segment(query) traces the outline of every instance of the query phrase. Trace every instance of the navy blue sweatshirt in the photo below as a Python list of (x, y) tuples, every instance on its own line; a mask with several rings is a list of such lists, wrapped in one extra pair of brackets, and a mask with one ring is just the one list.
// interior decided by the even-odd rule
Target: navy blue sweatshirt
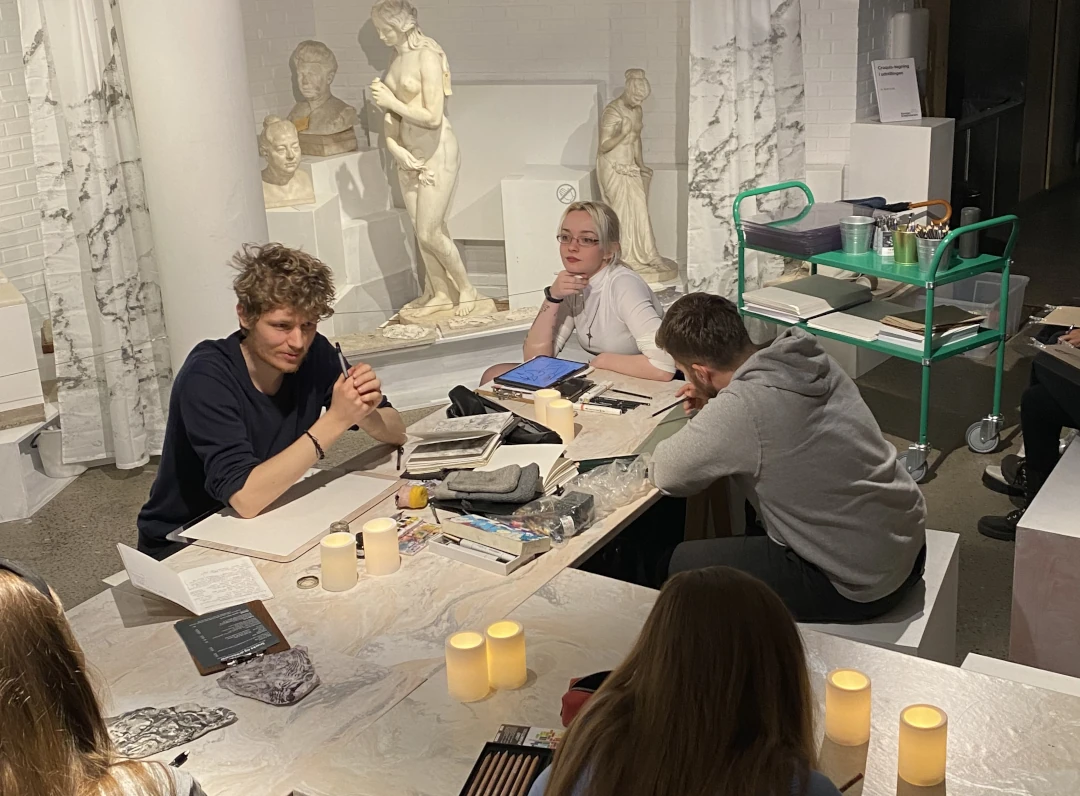
[[(244, 484), (252, 469), (287, 448), (307, 431), (330, 403), (333, 387), (341, 371), (336, 351), (325, 337), (317, 333), (307, 354), (296, 372), (285, 375), (275, 396), (263, 394), (253, 385), (240, 347), (241, 335), (239, 331), (224, 339), (204, 341), (194, 348), (175, 377), (170, 398), (168, 418), (160, 464), (150, 495), (138, 516), (139, 550), (156, 557), (165, 557), (180, 548), (164, 538), (173, 530), (210, 512), (219, 511)], [(385, 397), (381, 406), (390, 406)]]

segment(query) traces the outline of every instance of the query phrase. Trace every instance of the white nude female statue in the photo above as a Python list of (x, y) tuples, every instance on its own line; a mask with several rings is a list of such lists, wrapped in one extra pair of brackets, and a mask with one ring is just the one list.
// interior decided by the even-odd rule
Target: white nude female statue
[(641, 105), (652, 91), (643, 69), (628, 69), (625, 73), (625, 87), (623, 92), (605, 108), (601, 119), (599, 149), (597, 160), (598, 177), (604, 201), (614, 209), (621, 223), (621, 256), (624, 263), (634, 269), (648, 282), (659, 282), (676, 277), (677, 267), (674, 262), (662, 257), (658, 252), (648, 210), (647, 201), (653, 170), (643, 164), (641, 133), (643, 126)]
[(396, 50), (384, 81), (377, 78), (371, 83), (372, 99), (384, 112), (385, 145), (397, 163), (399, 179), (407, 209), (413, 222), (426, 272), (424, 295), (402, 308), (401, 317), (407, 319), (431, 316), (486, 314), (496, 310), (492, 300), (480, 298), (468, 279), (462, 259), (448, 231), (446, 220), (460, 165), (458, 143), (444, 112), (444, 98), (451, 94), (449, 66), (444, 52), (435, 41), (423, 35), (418, 27), (416, 10), (408, 0), (381, 0), (372, 8), (371, 17), (382, 41)]

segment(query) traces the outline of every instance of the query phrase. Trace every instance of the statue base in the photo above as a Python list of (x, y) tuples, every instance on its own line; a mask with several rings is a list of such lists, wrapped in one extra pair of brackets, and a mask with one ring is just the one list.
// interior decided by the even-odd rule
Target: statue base
[(327, 135), (314, 134), (302, 132), (298, 134), (302, 154), (323, 157), (345, 153), (358, 150), (358, 144), (355, 129), (351, 127), (342, 131)]
[[(433, 311), (429, 308), (403, 308), (397, 313), (397, 317), (404, 323), (435, 327), (440, 322), (444, 322), (457, 317), (456, 313), (458, 306), (456, 303)], [(497, 309), (494, 301), (489, 298), (482, 297), (477, 299), (472, 310), (468, 315), (459, 317), (471, 318), (496, 313)]]
[(624, 263), (639, 275), (648, 283), (653, 284), (662, 283), (673, 279), (678, 276), (678, 266), (676, 262), (667, 258), (662, 258), (662, 264), (648, 264)]

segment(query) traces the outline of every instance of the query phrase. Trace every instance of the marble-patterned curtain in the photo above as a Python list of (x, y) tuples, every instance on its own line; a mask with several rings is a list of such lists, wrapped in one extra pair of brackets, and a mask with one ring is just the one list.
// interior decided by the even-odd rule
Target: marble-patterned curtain
[[(734, 197), (742, 190), (803, 177), (805, 170), (804, 118), (804, 81), (801, 46), (801, 0), (691, 0), (688, 252), (688, 288), (693, 291), (705, 291), (734, 298), (737, 291), (737, 243), (732, 214)], [(782, 275), (785, 267), (781, 258), (747, 254), (747, 288), (751, 289)], [(744, 216), (788, 202), (805, 201), (799, 192), (784, 192), (758, 201), (746, 200), (741, 209)]]
[(161, 450), (171, 372), (135, 120), (122, 59), (115, 0), (18, 0), (44, 251), (45, 279), (53, 328), (64, 459), (69, 462), (115, 458), (117, 468), (135, 468)]

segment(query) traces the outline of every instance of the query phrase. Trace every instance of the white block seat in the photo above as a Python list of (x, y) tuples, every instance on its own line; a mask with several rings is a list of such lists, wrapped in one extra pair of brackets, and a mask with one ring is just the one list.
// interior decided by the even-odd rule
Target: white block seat
[(1072, 696), (1080, 697), (1080, 678), (1073, 677), (1012, 662), (988, 657), (974, 653), (969, 653), (962, 664), (961, 668), (999, 678), (1029, 685)]
[(895, 609), (871, 621), (851, 624), (808, 623), (804, 626), (815, 630), (916, 656), (950, 664), (955, 664), (958, 573), (958, 533), (926, 530), (927, 553), (924, 578)]

